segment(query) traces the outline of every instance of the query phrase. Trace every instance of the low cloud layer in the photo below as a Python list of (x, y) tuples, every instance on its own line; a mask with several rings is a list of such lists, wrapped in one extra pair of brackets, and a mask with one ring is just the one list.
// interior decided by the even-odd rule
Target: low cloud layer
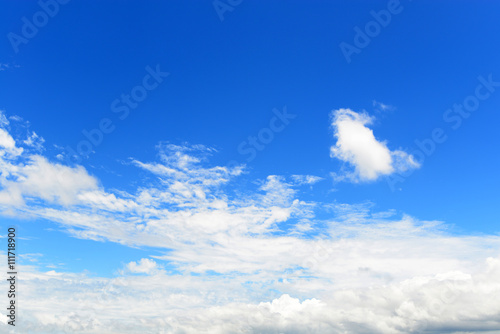
[[(396, 259), (390, 259), (384, 250), (391, 242), (382, 243), (377, 247), (365, 241), (353, 239), (327, 245), (334, 251), (332, 258), (319, 261), (316, 269), (312, 264), (320, 255), (309, 254), (311, 265), (292, 274), (283, 271), (275, 274), (255, 272), (249, 275), (194, 276), (169, 273), (158, 267), (154, 260), (146, 259), (130, 263), (122, 275), (112, 278), (92, 278), (82, 274), (48, 271), (42, 272), (27, 266), (19, 268), (23, 273), (23, 294), (19, 299), (24, 314), (17, 333), (54, 333), (58, 332), (99, 333), (126, 333), (149, 332), (172, 333), (236, 333), (240, 332), (259, 333), (477, 333), (493, 333), (500, 328), (500, 257), (488, 257), (475, 263), (459, 260), (454, 264), (453, 254), (434, 256), (434, 260), (421, 248), (414, 248), (415, 257), (399, 259), (403, 267), (398, 267)], [(357, 270), (345, 275), (333, 268), (345, 265), (341, 253), (354, 253), (371, 245), (371, 259), (351, 258), (351, 266)], [(456, 238), (455, 245), (477, 253), (481, 249), (480, 242)], [(407, 279), (395, 279), (392, 275), (409, 275)], [(433, 261), (435, 268), (421, 268)], [(2, 281), (0, 288), (7, 288)], [(449, 253), (453, 247), (446, 247)], [(408, 246), (418, 245), (410, 242)], [(425, 275), (426, 271), (434, 273)]]

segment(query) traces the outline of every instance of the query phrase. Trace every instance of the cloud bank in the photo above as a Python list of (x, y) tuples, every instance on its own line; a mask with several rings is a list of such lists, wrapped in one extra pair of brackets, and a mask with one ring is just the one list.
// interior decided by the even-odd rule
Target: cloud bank
[[(443, 222), (421, 220), (395, 211), (377, 212), (371, 203), (350, 204), (307, 201), (302, 198), (301, 187), (313, 187), (321, 178), (311, 175), (269, 176), (255, 188), (238, 188), (238, 179), (245, 171), (244, 166), (228, 167), (210, 165), (209, 157), (217, 151), (202, 145), (159, 143), (157, 161), (130, 160), (129, 167), (147, 174), (147, 178), (134, 180), (138, 186), (130, 191), (108, 189), (82, 166), (66, 166), (32, 151), (26, 138), (14, 138), (5, 122), (0, 149), (0, 210), (4, 216), (46, 219), (61, 227), (72, 237), (118, 243), (135, 247), (155, 247), (161, 254), (113, 264), (117, 274), (114, 278), (94, 277), (87, 274), (43, 269), (35, 263), (18, 268), (22, 275), (22, 321), (18, 333), (282, 333), (446, 333), (495, 332), (500, 330), (500, 237), (493, 235), (480, 236), (452, 235)], [(354, 166), (357, 178), (379, 177), (397, 168), (397, 151), (390, 151), (385, 143), (377, 141), (369, 127), (370, 117), (343, 108), (334, 118), (339, 138), (334, 150)], [(2, 318), (0, 332), (9, 329)], [(0, 289), (7, 289), (6, 281), (0, 281)], [(411, 158), (401, 154), (404, 162)]]

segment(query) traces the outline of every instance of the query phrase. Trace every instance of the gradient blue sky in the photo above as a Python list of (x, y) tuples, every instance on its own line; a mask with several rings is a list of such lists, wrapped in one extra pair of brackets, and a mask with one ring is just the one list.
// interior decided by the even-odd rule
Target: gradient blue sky
[[(500, 82), (499, 1), (401, 1), (401, 10), (348, 64), (339, 46), (342, 42), (353, 44), (356, 26), (363, 28), (373, 18), (369, 11), (387, 9), (387, 1), (243, 1), (219, 18), (211, 1), (73, 1), (60, 6), (58, 13), (16, 52), (8, 38), (9, 33), (21, 34), (22, 16), (30, 19), (41, 7), (34, 1), (1, 1), (0, 33), (0, 108), (7, 118), (18, 115), (23, 121), (10, 120), (9, 131), (17, 142), (33, 131), (45, 140), (40, 154), (53, 163), (67, 164), (60, 156), (67, 157), (64, 147), (75, 147), (84, 137), (82, 130), (96, 129), (103, 118), (110, 118), (116, 127), (80, 164), (110, 193), (133, 192), (157, 181), (155, 177), (132, 165), (131, 160), (146, 162), (157, 161), (160, 141), (182, 146), (200, 144), (216, 149), (204, 163), (208, 166), (225, 166), (232, 160), (245, 165), (245, 172), (223, 190), (228, 197), (258, 191), (258, 180), (265, 180), (268, 175), (312, 175), (323, 178), (317, 184), (300, 186), (301, 200), (331, 204), (350, 204), (369, 203), (376, 212), (395, 210), (396, 217), (407, 215), (426, 221), (443, 221), (451, 235), (498, 235), (499, 200), (500, 132), (500, 88), (494, 92), (455, 130), (442, 118), (445, 111), (474, 93), (480, 76)], [(366, 182), (337, 181), (331, 173), (341, 174), (353, 166), (330, 155), (330, 149), (336, 142), (331, 112), (341, 108), (370, 115), (374, 121), (368, 125), (379, 142), (385, 142), (390, 150), (401, 150), (411, 154), (418, 148), (414, 141), (429, 138), (434, 128), (442, 128), (448, 138), (395, 189), (391, 189), (385, 176)], [(40, 254), (37, 265), (40, 270), (49, 270), (54, 263), (63, 273), (88, 271), (91, 276), (113, 277), (123, 265), (152, 255), (161, 256), (165, 249), (143, 245), (131, 247), (110, 241), (96, 241), (73, 237), (57, 222), (34, 216), (19, 218), (4, 213), (4, 221), (19, 227), (21, 253)], [(148, 66), (170, 73), (123, 121), (111, 109), (111, 102), (142, 82)], [(282, 110), (284, 106), (289, 113), (297, 116), (250, 162), (238, 150), (238, 145), (266, 127), (274, 116), (273, 109)], [(329, 219), (329, 210), (319, 210), (315, 214), (318, 219)], [(169, 270), (178, 270), (168, 261), (156, 260)], [(388, 105), (384, 111), (374, 101)]]

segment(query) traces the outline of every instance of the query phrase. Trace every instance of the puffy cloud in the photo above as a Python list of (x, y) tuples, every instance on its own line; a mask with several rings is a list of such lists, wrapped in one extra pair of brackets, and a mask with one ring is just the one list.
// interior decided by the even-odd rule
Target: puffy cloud
[(15, 157), (19, 155), (23, 152), (23, 148), (16, 147), (16, 144), (12, 136), (4, 129), (0, 128), (0, 156), (4, 156), (8, 158)]
[(159, 269), (157, 263), (153, 260), (145, 258), (142, 258), (141, 260), (137, 262), (133, 261), (127, 264), (126, 268), (129, 272), (134, 273), (138, 273), (151, 274), (155, 272)]
[(412, 156), (403, 151), (399, 150), (391, 151), (387, 146), (386, 142), (382, 142), (376, 139), (371, 129), (367, 127), (374, 119), (365, 113), (357, 113), (349, 109), (338, 109), (332, 113), (332, 125), (337, 142), (330, 150), (331, 156), (349, 164), (354, 167), (354, 171), (348, 173), (338, 178), (346, 178), (352, 181), (371, 181), (375, 180), (381, 176), (420, 167)]
[(0, 180), (2, 188), (0, 192), (0, 204), (18, 205), (23, 205), (26, 198), (35, 197), (53, 203), (65, 205), (74, 204), (77, 202), (78, 196), (82, 191), (97, 188), (97, 181), (94, 177), (90, 176), (84, 168), (79, 166), (73, 168), (58, 164), (53, 164), (43, 157), (38, 155), (32, 155), (26, 164), (17, 164), (3, 165), (3, 174)]
[(24, 140), (17, 142), (9, 132), (9, 122), (3, 112), (0, 110), (0, 205), (9, 206), (23, 206), (26, 201), (36, 201), (41, 200), (49, 203), (67, 205), (76, 203), (78, 194), (83, 190), (97, 189), (97, 179), (89, 175), (82, 166), (70, 167), (52, 163), (42, 156), (29, 153), (25, 148), (19, 147), (18, 143), (24, 144), (28, 148), (34, 148), (40, 151), (43, 149), (43, 139), (33, 132)]
[[(3, 205), (4, 212), (13, 213), (15, 207), (28, 206), (22, 209), (23, 213), (30, 212), (43, 211), (47, 205), (62, 205), (66, 206), (81, 204), (101, 209), (125, 211), (126, 208), (133, 207), (133, 203), (107, 193), (100, 188), (98, 180), (87, 172), (83, 166), (70, 167), (59, 163), (53, 163), (43, 156), (32, 153), (33, 149), (40, 152), (44, 150), (43, 145), (44, 139), (33, 132), (28, 132), (28, 138), (15, 140), (9, 131), (10, 123), (2, 110), (0, 112), (0, 210)], [(25, 123), (18, 126), (25, 126)]]

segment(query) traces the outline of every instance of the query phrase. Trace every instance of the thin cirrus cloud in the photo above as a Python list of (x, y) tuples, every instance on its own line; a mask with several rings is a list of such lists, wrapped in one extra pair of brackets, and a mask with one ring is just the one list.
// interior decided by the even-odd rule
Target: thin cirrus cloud
[(358, 113), (350, 109), (342, 108), (332, 112), (331, 123), (336, 141), (335, 145), (331, 146), (330, 151), (331, 158), (336, 158), (347, 164), (351, 169), (335, 176), (336, 180), (348, 180), (354, 182), (359, 182), (374, 181), (383, 176), (406, 171), (410, 169), (419, 168), (420, 166), (411, 155), (401, 150), (390, 150), (385, 141), (379, 141), (375, 136), (372, 129), (367, 126), (373, 123), (373, 118), (366, 113)]

